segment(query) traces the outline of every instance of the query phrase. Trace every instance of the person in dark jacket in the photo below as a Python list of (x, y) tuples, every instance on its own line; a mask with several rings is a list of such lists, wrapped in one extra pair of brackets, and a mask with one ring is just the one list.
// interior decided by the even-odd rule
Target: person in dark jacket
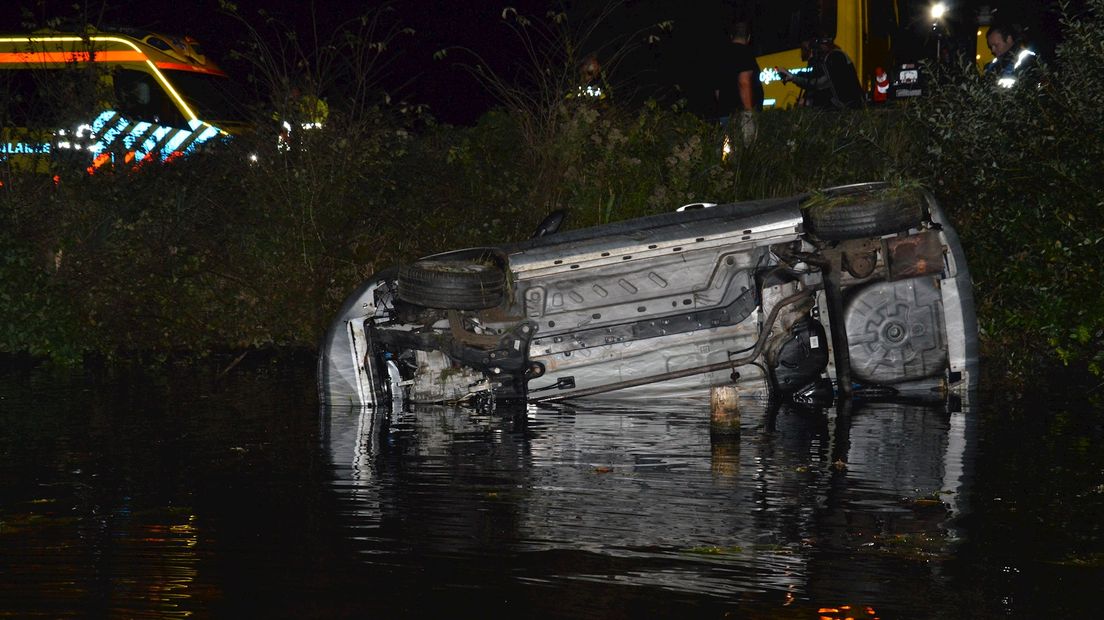
[(729, 124), (738, 128), (745, 145), (750, 144), (755, 139), (757, 132), (755, 114), (762, 110), (764, 97), (762, 85), (760, 81), (760, 69), (750, 45), (750, 31), (747, 22), (735, 22), (730, 31), (730, 43), (725, 58), (723, 86), (714, 94), (719, 100), (722, 110), (729, 113)]
[(858, 79), (856, 70), (850, 58), (829, 38), (818, 37), (803, 43), (803, 58), (808, 61), (808, 67), (805, 72), (795, 74), (783, 68), (777, 68), (784, 83), (793, 82), (805, 91), (804, 99), (807, 106), (826, 109), (861, 109), (865, 104), (863, 91)]

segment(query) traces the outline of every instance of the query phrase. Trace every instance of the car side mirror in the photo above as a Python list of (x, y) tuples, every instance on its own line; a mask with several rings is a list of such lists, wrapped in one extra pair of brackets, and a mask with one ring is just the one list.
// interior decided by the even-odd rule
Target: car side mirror
[(559, 209), (554, 211), (545, 217), (538, 226), (530, 238), (537, 238), (556, 233), (568, 214), (566, 209)]

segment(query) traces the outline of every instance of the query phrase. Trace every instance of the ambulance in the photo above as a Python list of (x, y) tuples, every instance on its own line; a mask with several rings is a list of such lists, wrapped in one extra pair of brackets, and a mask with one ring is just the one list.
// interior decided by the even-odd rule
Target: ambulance
[(196, 39), (125, 29), (108, 32), (93, 30), (81, 33), (44, 32), (16, 35), (0, 35), (0, 165), (13, 170), (51, 171), (61, 162), (74, 163), (90, 173), (113, 167), (137, 165), (153, 161), (168, 161), (229, 137), (245, 128), (242, 98), (232, 79), (205, 55)]

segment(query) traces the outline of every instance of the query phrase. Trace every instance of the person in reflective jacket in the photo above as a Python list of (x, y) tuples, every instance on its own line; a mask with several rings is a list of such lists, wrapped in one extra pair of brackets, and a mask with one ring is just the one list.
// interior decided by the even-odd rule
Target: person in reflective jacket
[(799, 74), (795, 74), (783, 68), (776, 68), (780, 74), (784, 83), (792, 82), (804, 90), (806, 105), (819, 108), (832, 109), (858, 109), (864, 106), (864, 95), (854, 65), (845, 52), (835, 45), (832, 39), (819, 37), (807, 41), (802, 44), (802, 57), (808, 61), (808, 70)]
[(985, 75), (994, 79), (999, 86), (1009, 88), (1016, 84), (1018, 80), (1034, 70), (1036, 66), (1036, 57), (1035, 53), (1023, 45), (1018, 29), (1012, 27), (1000, 25), (992, 25), (987, 34), (987, 44), (995, 59), (985, 66)]

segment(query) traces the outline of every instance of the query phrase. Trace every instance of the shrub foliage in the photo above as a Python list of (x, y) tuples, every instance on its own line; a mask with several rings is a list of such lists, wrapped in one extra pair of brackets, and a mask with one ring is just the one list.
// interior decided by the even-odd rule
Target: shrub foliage
[[(1044, 74), (1042, 85), (1002, 89), (970, 72), (940, 81), (930, 96), (909, 106), (831, 114), (805, 109), (762, 113), (757, 138), (722, 159), (723, 128), (680, 110), (651, 103), (632, 110), (613, 101), (563, 97), (543, 111), (553, 129), (533, 139), (531, 111), (503, 105), (471, 127), (440, 126), (421, 111), (362, 95), (333, 97), (324, 127), (297, 133), (278, 146), (270, 112), (258, 114), (257, 130), (210, 152), (163, 165), (89, 175), (56, 169), (57, 179), (0, 165), (0, 351), (22, 351), (66, 362), (90, 353), (116, 356), (151, 350), (199, 355), (218, 350), (270, 346), (313, 347), (345, 295), (365, 276), (393, 264), (446, 249), (524, 239), (551, 209), (567, 208), (570, 227), (588, 226), (672, 209), (688, 202), (719, 202), (786, 195), (852, 182), (905, 179), (923, 182), (937, 194), (961, 230), (974, 276), (983, 336), (993, 368), (1023, 372), (1056, 361), (1101, 372), (1104, 365), (1104, 299), (1099, 285), (1104, 175), (1099, 174), (1104, 131), (1104, 67), (1083, 60), (1104, 57), (1104, 1), (1093, 1), (1094, 14), (1066, 24), (1065, 42)], [(272, 82), (272, 101), (286, 100), (287, 79)]]
[(1064, 22), (1064, 39), (1051, 63), (1042, 70), (1038, 83), (1025, 79), (1011, 89), (995, 88), (990, 81), (975, 76), (943, 82), (933, 97), (909, 112), (926, 137), (913, 169), (930, 183), (964, 233), (977, 295), (984, 340), (992, 351), (1002, 351), (996, 361), (1019, 374), (1052, 360), (1087, 368), (1099, 376), (1104, 370), (1104, 291), (1099, 285), (1104, 247), (1104, 180), (1100, 162), (1104, 160), (1104, 111), (1098, 103), (1104, 95), (1104, 67), (1093, 60), (1104, 54), (1104, 1), (1092, 0), (1089, 13)]

